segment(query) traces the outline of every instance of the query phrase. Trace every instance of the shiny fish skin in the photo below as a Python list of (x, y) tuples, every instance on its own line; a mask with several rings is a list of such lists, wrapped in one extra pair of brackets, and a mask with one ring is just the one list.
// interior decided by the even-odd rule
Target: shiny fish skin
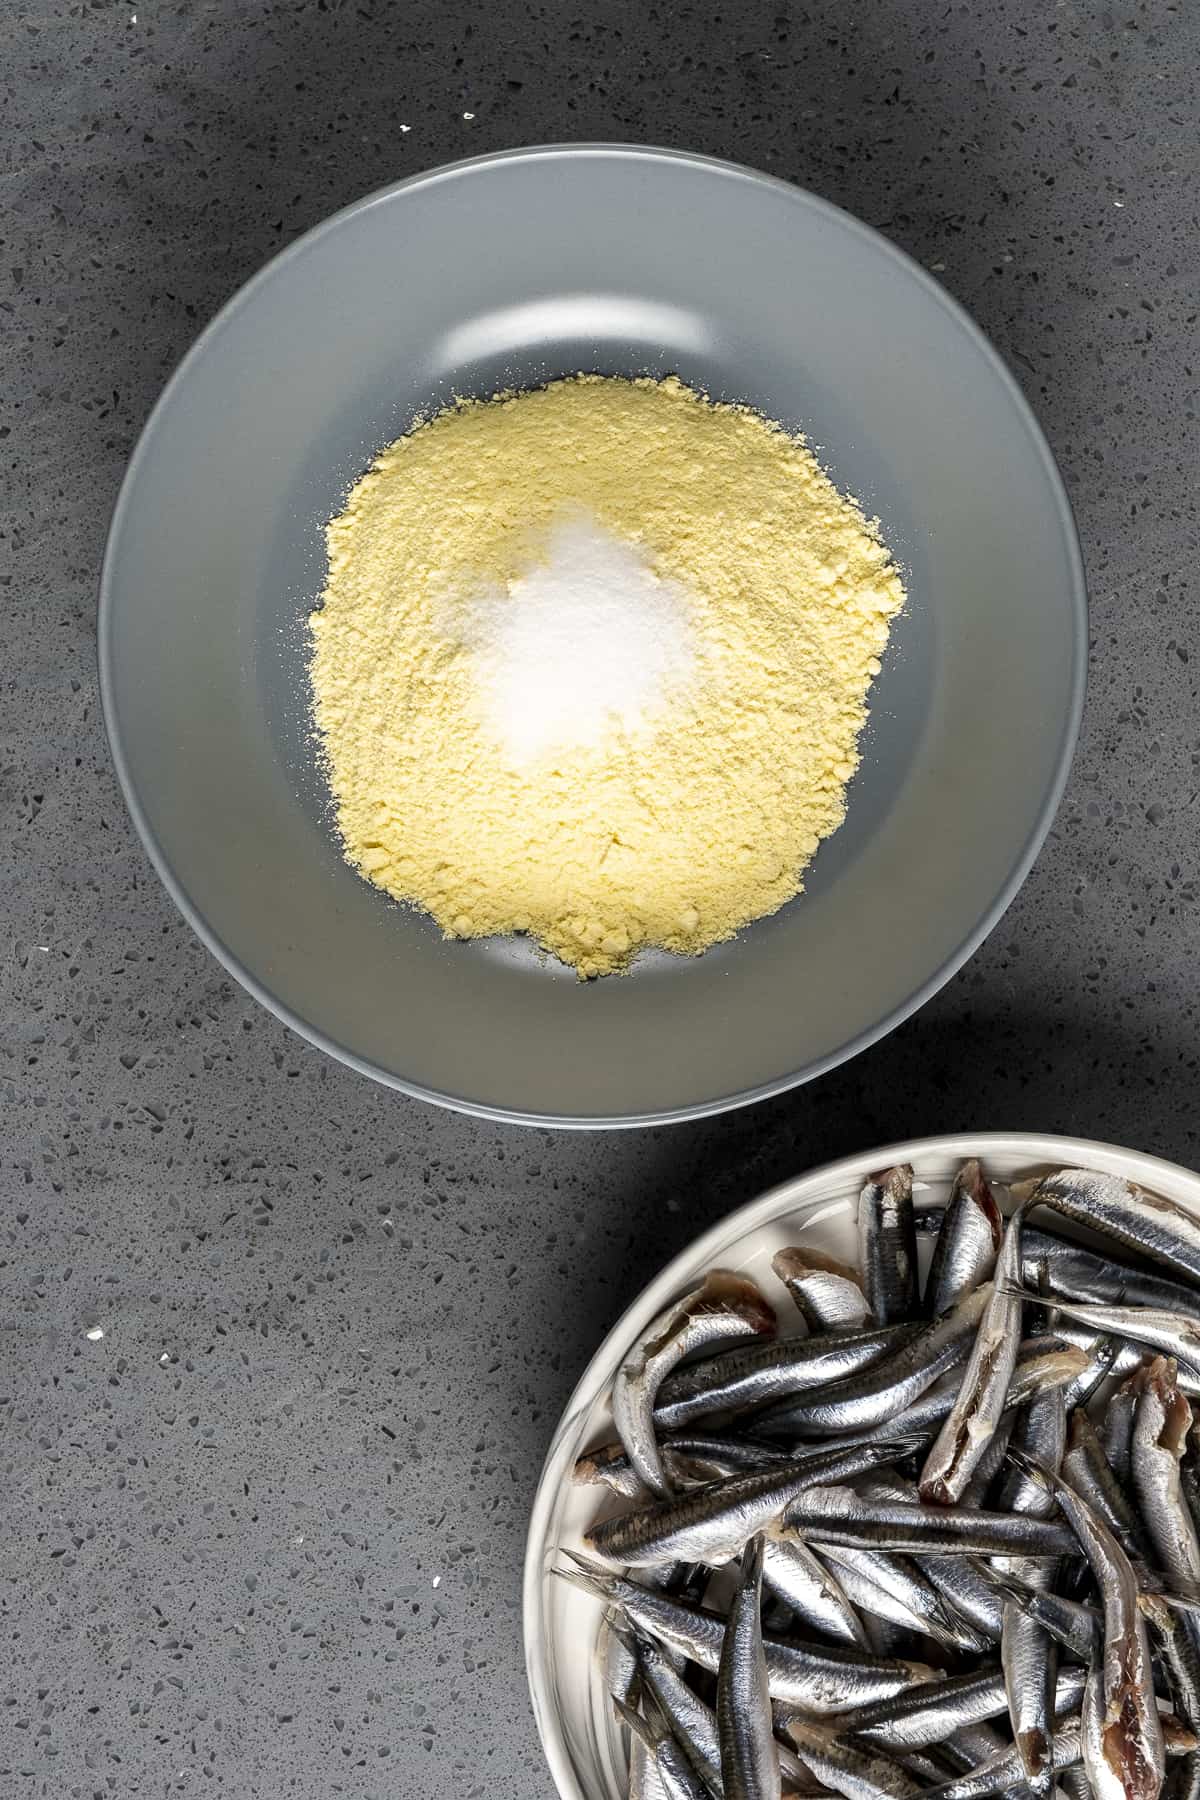
[(1084, 1761), (1098, 1800), (1111, 1800), (1118, 1793), (1126, 1800), (1157, 1800), (1165, 1770), (1165, 1745), (1154, 1696), (1152, 1664), (1133, 1568), (1107, 1524), (1064, 1478), (1039, 1469), (1016, 1452), (1015, 1459), (1046, 1481), (1071, 1525), (1091, 1567), (1101, 1598), (1104, 1622), (1104, 1657), (1089, 1677), (1084, 1702)]
[[(786, 1706), (821, 1715), (844, 1710), (849, 1692), (863, 1705), (899, 1694), (911, 1687), (941, 1680), (941, 1672), (925, 1664), (901, 1659), (879, 1659), (839, 1646), (802, 1643), (763, 1634), (771, 1697)], [(635, 1629), (677, 1649), (703, 1668), (717, 1673), (725, 1626), (723, 1617), (704, 1608), (676, 1600), (581, 1558), (572, 1557), (574, 1567), (555, 1572), (603, 1601), (619, 1605)]]
[[(917, 1690), (843, 1714), (828, 1722), (838, 1733), (896, 1753), (904, 1748), (921, 1748), (941, 1742), (953, 1733), (1005, 1713), (1007, 1705), (1003, 1675), (999, 1668), (992, 1665), (959, 1677), (951, 1677), (933, 1687)], [(1078, 1706), (1084, 1688), (1084, 1670), (1065, 1668), (1058, 1675), (1055, 1699), (1056, 1716)]]
[(922, 1791), (921, 1784), (891, 1758), (878, 1751), (837, 1739), (809, 1720), (788, 1719), (785, 1730), (804, 1762), (820, 1780), (847, 1800), (916, 1800)]
[[(1060, 1314), (1099, 1332), (1114, 1334), (1174, 1359), (1190, 1368), (1193, 1378), (1200, 1373), (1200, 1324), (1190, 1316), (1142, 1306), (1117, 1306), (1106, 1303), (1092, 1305), (1080, 1302), (1061, 1300), (1055, 1303)], [(1035, 1297), (1018, 1289), (1027, 1300)]]
[(925, 1311), (936, 1318), (951, 1310), (968, 1293), (992, 1277), (1003, 1234), (1003, 1222), (991, 1188), (976, 1159), (966, 1162), (956, 1177), (934, 1249), (925, 1290)]
[(1152, 1270), (1141, 1269), (1026, 1223), (1022, 1236), (1022, 1282), (1026, 1287), (1037, 1288), (1037, 1269), (1043, 1262), (1048, 1270), (1053, 1294), (1087, 1303), (1147, 1306), (1188, 1313), (1200, 1323), (1200, 1291)]
[[(1001, 1650), (1013, 1734), (1028, 1787), (1035, 1796), (1047, 1797), (1052, 1786), (1051, 1735), (1058, 1654), (1056, 1641), (1030, 1611), (1010, 1601), (1005, 1605)], [(1064, 1397), (1060, 1389), (1037, 1396), (1017, 1417), (1011, 1442), (1054, 1472), (1061, 1466), (1067, 1433)], [(997, 1505), (1014, 1513), (1041, 1518), (1053, 1510), (1053, 1500), (1043, 1484), (1035, 1483), (1018, 1467), (1013, 1469), (1002, 1487)], [(1015, 1559), (1000, 1559), (999, 1567), (1019, 1573), (1033, 1586), (1051, 1590), (1058, 1572), (1054, 1564), (1025, 1563)]]
[(1157, 1643), (1175, 1709), (1180, 1718), (1195, 1730), (1200, 1730), (1200, 1650), (1197, 1646), (1194, 1622), (1184, 1618), (1158, 1597), (1142, 1595), (1140, 1604)]
[(659, 1454), (655, 1434), (655, 1398), (662, 1381), (682, 1359), (707, 1345), (749, 1337), (774, 1335), (775, 1313), (753, 1283), (728, 1271), (714, 1270), (695, 1288), (657, 1317), (644, 1339), (620, 1366), (613, 1385), (612, 1408), (615, 1427), (634, 1470), (649, 1491), (662, 1499), (672, 1491)]
[(1194, 1585), (1200, 1583), (1200, 1542), (1183, 1494), (1179, 1470), (1192, 1420), (1191, 1406), (1178, 1388), (1174, 1363), (1160, 1356), (1142, 1374), (1134, 1421), (1131, 1466), (1138, 1506), (1158, 1562), (1170, 1581)]
[(1118, 1176), (1068, 1168), (1013, 1189), (1018, 1204), (1028, 1201), (1029, 1209), (1044, 1205), (1166, 1267), (1177, 1280), (1181, 1273), (1200, 1284), (1200, 1220), (1171, 1201), (1153, 1194)]
[(660, 1389), (653, 1419), (658, 1430), (671, 1430), (716, 1413), (742, 1413), (784, 1397), (839, 1380), (882, 1361), (917, 1334), (917, 1326), (905, 1325), (824, 1334), (819, 1337), (781, 1339), (768, 1344), (757, 1344), (721, 1353), (669, 1376)]
[(715, 1795), (721, 1800), (721, 1770), (719, 1741), (715, 1714), (693, 1691), (659, 1646), (644, 1637), (631, 1640), (638, 1675), (645, 1686), (650, 1689), (674, 1736), (694, 1769)]
[[(660, 1454), (675, 1486), (696, 1485), (739, 1470), (752, 1471), (777, 1466), (782, 1455), (777, 1445), (744, 1437), (700, 1435), (683, 1432), (659, 1437)], [(622, 1444), (610, 1441), (582, 1454), (573, 1465), (572, 1480), (577, 1485), (603, 1484), (621, 1497), (644, 1502), (651, 1497), (632, 1467)]]
[(764, 1581), (770, 1591), (787, 1604), (802, 1623), (837, 1642), (869, 1649), (869, 1641), (862, 1622), (836, 1574), (794, 1533), (782, 1530), (770, 1532), (764, 1543)]
[[(956, 1779), (926, 1790), (927, 1800), (985, 1800), (985, 1797), (1001, 1793), (1021, 1780), (1022, 1766), (1018, 1748), (1014, 1745), (1002, 1750), (990, 1760), (980, 1764), (971, 1772)], [(1062, 1724), (1055, 1730), (1052, 1744), (1048, 1752), (1048, 1763), (1053, 1773), (1069, 1768), (1081, 1759), (1080, 1725), (1072, 1722)]]
[(1097, 1334), (1086, 1351), (1088, 1361), (1080, 1375), (1066, 1388), (1065, 1401), (1068, 1413), (1077, 1408), (1086, 1406), (1105, 1382), (1116, 1375), (1123, 1347), (1120, 1338)]
[(608, 1563), (650, 1569), (668, 1562), (696, 1562), (717, 1566), (735, 1559), (752, 1536), (783, 1516), (790, 1503), (815, 1481), (843, 1479), (895, 1454), (893, 1446), (883, 1445), (819, 1448), (807, 1457), (786, 1459), (767, 1470), (738, 1474), (704, 1484), (668, 1501), (659, 1501), (594, 1524), (584, 1535), (590, 1549)]
[(660, 1715), (655, 1723), (639, 1714), (621, 1697), (613, 1695), (613, 1706), (619, 1718), (629, 1728), (632, 1742), (640, 1742), (656, 1765), (667, 1800), (711, 1800), (711, 1790), (693, 1768), (681, 1746), (676, 1741)]
[(816, 1250), (800, 1247), (788, 1247), (776, 1253), (772, 1259), (772, 1269), (785, 1287), (810, 1332), (821, 1333), (865, 1328), (875, 1322), (857, 1270)]
[(1131, 1482), (1132, 1433), (1138, 1395), (1128, 1376), (1108, 1399), (1100, 1435), (1106, 1458), (1115, 1477), (1122, 1487), (1128, 1489)]
[(865, 1430), (892, 1418), (932, 1386), (937, 1378), (966, 1357), (976, 1327), (990, 1299), (991, 1289), (985, 1286), (966, 1298), (954, 1312), (923, 1327), (885, 1361), (811, 1393), (805, 1393), (777, 1403), (753, 1416), (752, 1429), (758, 1435), (826, 1436), (841, 1432)]
[(1020, 1266), (1021, 1215), (1016, 1213), (1008, 1220), (996, 1266), (995, 1286), (978, 1290), (989, 1295), (962, 1379), (959, 1395), (922, 1467), (919, 1488), (923, 1499), (947, 1506), (959, 1500), (1001, 1419), (1021, 1337), (1022, 1301), (1009, 1292)]
[(1072, 1414), (1067, 1447), (1063, 1457), (1062, 1472), (1075, 1488), (1104, 1519), (1129, 1558), (1142, 1587), (1161, 1585), (1151, 1567), (1156, 1559), (1142, 1517), (1110, 1466), (1102, 1444), (1085, 1412), (1078, 1410)]
[(1103, 1642), (1102, 1620), (1097, 1609), (1027, 1584), (1018, 1575), (996, 1573), (993, 1568), (992, 1578), (1004, 1598), (1023, 1609), (1069, 1651), (1087, 1664), (1102, 1654)]
[(779, 1764), (774, 1741), (772, 1711), (761, 1624), (763, 1540), (756, 1536), (744, 1554), (719, 1658), (717, 1696), (717, 1717), (724, 1800), (780, 1800), (781, 1788)]
[(912, 1194), (913, 1171), (909, 1165), (901, 1165), (869, 1178), (861, 1191), (858, 1209), (858, 1235), (864, 1294), (873, 1316), (882, 1324), (906, 1321), (917, 1315), (917, 1266), (915, 1222)]
[(910, 1558), (876, 1550), (850, 1550), (824, 1544), (820, 1553), (823, 1560), (832, 1566), (853, 1602), (863, 1611), (919, 1634), (929, 1635), (945, 1647), (977, 1653), (990, 1647), (970, 1626), (966, 1620), (957, 1617), (934, 1586)]
[(1068, 1527), (1055, 1521), (1014, 1514), (984, 1512), (973, 1509), (868, 1501), (847, 1486), (815, 1486), (802, 1491), (787, 1508), (784, 1521), (814, 1545), (834, 1544), (850, 1548), (881, 1548), (913, 1554), (958, 1554), (1054, 1557), (1075, 1552), (1075, 1539)]
[[(933, 1627), (931, 1635), (959, 1649), (987, 1655), (1000, 1636), (1002, 1607), (996, 1588), (970, 1567), (968, 1558), (948, 1556), (905, 1557), (887, 1553), (838, 1550), (827, 1545), (822, 1554), (844, 1562), (845, 1558), (883, 1557), (885, 1570), (896, 1570), (932, 1589), (940, 1604), (937, 1612), (924, 1608)], [(857, 1479), (856, 1490), (864, 1499), (910, 1504), (918, 1502), (915, 1484), (885, 1469)]]

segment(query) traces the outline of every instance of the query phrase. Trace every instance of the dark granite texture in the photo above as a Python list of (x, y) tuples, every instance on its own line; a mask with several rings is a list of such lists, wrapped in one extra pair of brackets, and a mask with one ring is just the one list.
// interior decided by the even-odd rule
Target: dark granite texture
[[(524, 1686), (518, 1601), (524, 1525), (541, 1457), (560, 1406), (603, 1331), (662, 1260), (723, 1211), (789, 1171), (894, 1135), (973, 1126), (1061, 1127), (1197, 1161), (1197, 913), (1196, 296), (1200, 282), (1200, 14), (1180, 4), (771, 0), (770, 5), (277, 3), (7, 4), (0, 8), (0, 285), (2, 1000), (0, 1007), (0, 1796), (91, 1800), (103, 1796), (547, 1796)], [(108, 513), (137, 430), (163, 378), (205, 319), (269, 254), (334, 208), (397, 175), (488, 147), (589, 137), (646, 140), (728, 155), (806, 184), (863, 215), (937, 272), (1008, 355), (1050, 435), (1076, 504), (1093, 590), (1092, 690), (1070, 794), (1032, 880), (987, 947), (923, 1014), (847, 1068), (788, 1099), (694, 1127), (599, 1138), (483, 1126), (374, 1089), (289, 1035), (228, 980), (174, 912), (134, 840), (106, 757), (94, 675), (94, 584)]]

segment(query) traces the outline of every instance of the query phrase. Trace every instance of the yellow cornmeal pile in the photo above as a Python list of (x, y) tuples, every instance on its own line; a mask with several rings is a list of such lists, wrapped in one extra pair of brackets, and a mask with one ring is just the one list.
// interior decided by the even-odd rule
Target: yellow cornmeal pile
[[(353, 489), (344, 512), (328, 526), (329, 576), (322, 609), (311, 616), (313, 704), (347, 860), (390, 895), (425, 909), (453, 938), (524, 932), (586, 977), (622, 970), (646, 946), (695, 955), (794, 897), (817, 844), (841, 822), (869, 687), (904, 592), (887, 552), (854, 503), (839, 493), (802, 442), (745, 408), (713, 404), (675, 379), (653, 383), (583, 375), (537, 391), (454, 405), (391, 446)], [(687, 598), (694, 668), (639, 729), (517, 755), (485, 702), (490, 674), (476, 629), (481, 609), (519, 606), (563, 519), (584, 517), (647, 560), (654, 576)]]

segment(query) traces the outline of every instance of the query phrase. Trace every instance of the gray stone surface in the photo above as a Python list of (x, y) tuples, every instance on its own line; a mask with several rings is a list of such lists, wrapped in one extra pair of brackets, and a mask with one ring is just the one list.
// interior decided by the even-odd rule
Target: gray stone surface
[[(4, 4), (0, 9), (0, 463), (3, 477), (0, 756), (4, 933), (0, 1057), (0, 1796), (547, 1796), (522, 1676), (518, 1580), (526, 1512), (554, 1417), (601, 1334), (654, 1268), (704, 1224), (774, 1179), (830, 1155), (907, 1132), (1005, 1125), (1086, 1132), (1196, 1161), (1197, 850), (1195, 297), (1200, 274), (1197, 14), (1169, 3), (926, 5), (923, 0), (663, 6), (317, 4)], [(133, 838), (105, 756), (94, 674), (94, 585), (107, 517), (133, 437), (165, 375), (205, 319), (268, 255), (337, 206), (396, 175), (491, 146), (602, 136), (657, 141), (733, 156), (809, 185), (871, 220), (937, 272), (1008, 354), (1050, 434), (1078, 510), (1093, 592), (1092, 696), (1070, 794), (1032, 880), (988, 946), (922, 1015), (845, 1070), (776, 1104), (687, 1129), (592, 1139), (474, 1124), (370, 1087), (295, 1040), (229, 982), (176, 916)]]

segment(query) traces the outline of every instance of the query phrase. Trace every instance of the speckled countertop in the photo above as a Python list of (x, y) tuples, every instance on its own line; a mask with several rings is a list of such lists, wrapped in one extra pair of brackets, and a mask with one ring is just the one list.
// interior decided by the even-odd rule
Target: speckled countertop
[[(0, 978), (0, 1795), (70, 1800), (117, 1796), (548, 1796), (521, 1669), (519, 1568), (527, 1509), (554, 1417), (600, 1335), (661, 1260), (733, 1204), (800, 1166), (898, 1134), (971, 1127), (1069, 1128), (1196, 1162), (1197, 764), (1196, 294), (1200, 283), (1200, 15), (1185, 5), (812, 0), (712, 6), (279, 3), (6, 4), (1, 10), (0, 791), (3, 960)], [(924, 1013), (847, 1068), (790, 1098), (691, 1128), (593, 1138), (475, 1124), (373, 1088), (289, 1035), (228, 980), (177, 916), (133, 839), (101, 737), (94, 664), (94, 585), (108, 513), (133, 439), (165, 375), (205, 319), (268, 255), (336, 207), (392, 177), (482, 148), (577, 138), (635, 138), (731, 156), (809, 185), (867, 218), (938, 273), (1009, 357), (1049, 434), (1077, 508), (1093, 596), (1092, 688), (1070, 795), (1030, 883), (989, 944)]]

